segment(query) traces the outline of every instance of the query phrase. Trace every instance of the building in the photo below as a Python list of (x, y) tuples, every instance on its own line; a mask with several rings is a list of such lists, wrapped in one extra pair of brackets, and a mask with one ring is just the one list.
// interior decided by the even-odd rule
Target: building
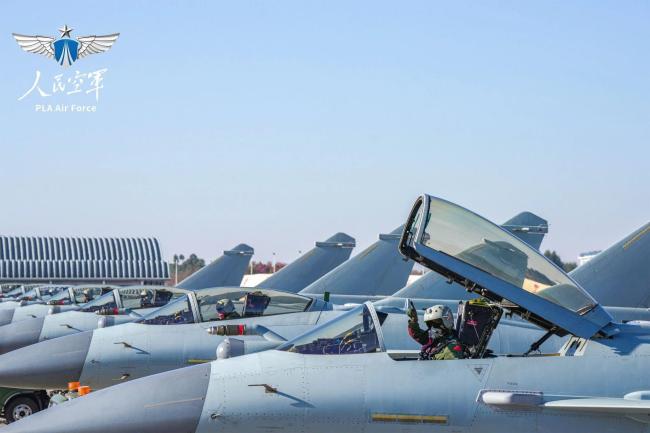
[(591, 251), (582, 253), (578, 255), (577, 263), (578, 267), (586, 263), (592, 259), (598, 254), (602, 251), (599, 250), (597, 251)]
[(169, 266), (162, 258), (159, 242), (154, 238), (86, 238), (64, 237), (24, 237), (0, 236), (0, 283), (20, 282), (29, 283), (69, 283), (73, 284), (92, 283), (115, 284), (161, 284), (169, 278)]

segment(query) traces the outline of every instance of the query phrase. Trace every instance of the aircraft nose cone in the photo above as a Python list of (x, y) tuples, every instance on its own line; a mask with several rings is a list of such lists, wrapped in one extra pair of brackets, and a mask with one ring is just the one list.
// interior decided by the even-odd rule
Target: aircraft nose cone
[(6, 353), (0, 356), (0, 387), (35, 389), (67, 389), (67, 383), (71, 381), (78, 381), (91, 343), (92, 331), (80, 333), (41, 342)]
[(38, 342), (44, 323), (45, 318), (35, 318), (8, 324), (0, 327), (0, 355)]
[(97, 391), (38, 413), (11, 424), (3, 429), (3, 433), (160, 433), (164, 432), (183, 433), (195, 433), (203, 407), (210, 376), (210, 364), (206, 363), (142, 378)]
[(2, 326), (11, 323), (15, 310), (16, 309), (11, 309), (3, 310), (5, 309), (1, 310), (0, 311), (0, 326)]

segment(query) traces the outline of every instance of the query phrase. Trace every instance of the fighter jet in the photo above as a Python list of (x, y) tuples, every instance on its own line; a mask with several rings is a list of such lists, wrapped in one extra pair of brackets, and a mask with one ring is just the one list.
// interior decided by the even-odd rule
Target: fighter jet
[[(650, 381), (646, 373), (650, 367), (650, 330), (645, 323), (617, 323), (579, 284), (527, 244), (482, 217), (455, 204), (429, 196), (422, 196), (414, 205), (400, 244), (400, 252), (485, 298), (498, 319), (503, 313), (516, 315), (546, 330), (546, 335), (571, 336), (556, 356), (536, 356), (534, 350), (518, 356), (495, 355), (475, 347), (470, 358), (441, 361), (422, 361), (387, 350), (382, 329), (391, 314), (379, 312), (369, 302), (273, 350), (157, 374), (84, 396), (6, 427), (6, 433), (151, 433), (163, 431), (185, 433), (241, 433), (277, 430), (289, 432), (326, 432), (391, 431), (428, 432), (435, 429), (468, 433), (537, 432), (639, 432), (648, 430)], [(489, 338), (499, 320), (492, 320), (482, 325), (481, 341)], [(466, 321), (462, 325), (479, 327)], [(539, 341), (531, 341), (532, 350)]]
[(21, 286), (21, 284), (13, 283), (3, 283), (1, 284), (0, 285), (0, 298), (4, 297), (8, 293), (12, 291)]
[(51, 297), (45, 304), (36, 304), (20, 306), (14, 308), (0, 309), (0, 326), (19, 321), (42, 317), (59, 312), (78, 310), (86, 303), (91, 301), (113, 290), (118, 288), (118, 286), (106, 285), (81, 285), (67, 287)]
[[(164, 308), (132, 325), (96, 331), (92, 337), (91, 350), (86, 357), (81, 377), (73, 372), (60, 372), (52, 375), (60, 386), (70, 380), (77, 379), (96, 388), (112, 385), (118, 380), (126, 380), (163, 370), (214, 359), (216, 353), (221, 359), (278, 347), (283, 341), (342, 313), (344, 309), (326, 305), (315, 308), (309, 299), (289, 296), (285, 293), (244, 291), (239, 288), (220, 288), (200, 291)], [(489, 347), (496, 352), (524, 352), (532, 337), (543, 333), (540, 329), (521, 323), (512, 323), (506, 320), (495, 334)], [(217, 305), (224, 300), (232, 301), (237, 318), (220, 322), (220, 328), (249, 329), (255, 335), (257, 326), (261, 329), (262, 337), (245, 336), (223, 339), (205, 334), (217, 318)], [(43, 379), (38, 373), (54, 367), (39, 364), (32, 370), (21, 370), (5, 380), (17, 380), (21, 382), (8, 382), (13, 386), (34, 387), (55, 386), (51, 383), (33, 382), (32, 378)], [(1, 358), (3, 364), (28, 365), (29, 351), (46, 351), (45, 344)], [(384, 334), (394, 336), (393, 340), (399, 340), (406, 326), (406, 318), (397, 318), (384, 327)], [(267, 299), (268, 310), (261, 312), (262, 318), (243, 307), (257, 296)], [(78, 355), (77, 345), (87, 343), (69, 339), (72, 349), (61, 345), (56, 350), (62, 358), (72, 352)], [(415, 299), (420, 307), (442, 302), (454, 309), (459, 301), (423, 299)], [(357, 285), (357, 277), (348, 280), (348, 285), (338, 287), (338, 293), (345, 293), (354, 288), (363, 292), (367, 287)], [(377, 303), (378, 309), (391, 312), (397, 298), (391, 297)], [(312, 285), (314, 292), (322, 292), (334, 274)], [(423, 294), (419, 285), (415, 293), (403, 289), (397, 293), (410, 298), (414, 294)], [(364, 266), (382, 265), (370, 257), (361, 253), (360, 257), (369, 257)], [(349, 271), (355, 267), (352, 260), (346, 267), (350, 276), (359, 274)], [(412, 343), (399, 348), (415, 350), (417, 345)], [(104, 357), (100, 362), (92, 350), (100, 351)], [(134, 357), (132, 351), (136, 346), (141, 356)], [(553, 347), (559, 347), (561, 341), (552, 339)], [(293, 306), (278, 309), (278, 302)], [(289, 317), (279, 316), (279, 312), (292, 313)], [(447, 286), (446, 280), (441, 277), (440, 282)], [(462, 290), (456, 287), (456, 293), (463, 294)], [(100, 364), (102, 373), (95, 372)], [(164, 327), (179, 324), (186, 326)], [(315, 289), (320, 284), (321, 290)]]
[(14, 288), (3, 294), (3, 296), (0, 300), (0, 303), (15, 301), (19, 297), (23, 295), (32, 289), (40, 286), (44, 284), (39, 283), (37, 284), (26, 284), (12, 285)]
[(0, 304), (0, 310), (5, 309), (11, 309), (25, 305), (45, 302), (53, 296), (66, 289), (69, 286), (59, 285), (50, 285), (42, 284), (29, 287), (30, 286), (22, 286), (9, 298), (4, 298)]
[[(597, 269), (588, 264), (583, 265), (588, 272), (582, 272), (574, 278), (590, 293), (592, 284), (607, 303), (617, 304), (621, 299), (646, 300), (650, 283), (650, 236), (643, 235), (650, 232), (650, 224), (646, 224), (600, 254)], [(413, 303), (420, 311), (420, 317), (426, 308), (436, 304), (447, 305), (452, 311), (456, 309), (460, 300), (476, 299), (480, 297), (435, 272), (430, 272), (390, 297), (372, 297), (376, 310), (383, 312), (405, 312), (406, 301)], [(542, 330), (519, 319), (504, 319), (492, 335), (488, 348), (496, 353), (522, 353), (527, 350), (530, 340), (541, 337)], [(501, 226), (538, 249), (546, 229), (546, 221), (532, 214), (524, 212)], [(220, 346), (218, 353), (221, 358), (239, 356), (271, 348), (269, 343), (261, 344), (258, 337), (248, 336), (228, 337)], [(631, 302), (629, 307), (603, 307), (616, 321), (650, 320), (650, 312), (641, 301), (637, 304)], [(401, 320), (394, 318), (382, 325), (385, 340), (401, 349), (417, 350), (417, 345), (399, 343), (406, 325), (406, 319)], [(566, 338), (550, 337), (538, 348), (545, 353), (556, 353), (565, 342)], [(604, 290), (600, 280), (617, 281), (622, 290)], [(359, 302), (363, 297), (349, 295), (331, 298), (337, 300), (343, 298), (348, 302)], [(533, 243), (526, 235), (530, 233), (536, 233)]]
[[(136, 322), (103, 328), (38, 343), (9, 352), (0, 357), (0, 386), (41, 389), (63, 389), (68, 382), (78, 380), (91, 387), (97, 389), (158, 372), (216, 359), (218, 345), (224, 341), (225, 335), (210, 335), (206, 331), (214, 325), (226, 327), (257, 329), (265, 337), (253, 342), (258, 350), (271, 347), (341, 313), (334, 310), (331, 304), (305, 295), (266, 289), (233, 287), (200, 290), (182, 297)], [(311, 292), (321, 294), (330, 289), (338, 293), (392, 293), (405, 284), (414, 262), (402, 259), (397, 249), (398, 236), (395, 231), (392, 236), (380, 235), (379, 240), (358, 255), (337, 267), (307, 287)], [(303, 272), (300, 268), (308, 261), (304, 261), (290, 272), (284, 272), (283, 277), (292, 283)], [(48, 353), (57, 363), (44, 361), (38, 354)], [(280, 271), (274, 283), (281, 286)], [(374, 272), (377, 267), (383, 270), (379, 273)]]
[[(239, 284), (254, 250), (246, 244), (240, 244), (231, 250), (224, 251), (224, 255), (213, 262), (190, 275), (178, 284), (178, 288), (191, 290), (197, 288), (204, 288), (216, 283), (233, 284)], [(0, 309), (0, 326), (6, 324), (32, 318), (44, 317), (49, 314), (54, 314), (65, 311), (79, 310), (82, 304), (92, 301), (96, 298), (97, 293), (104, 294), (108, 291), (101, 288), (106, 286), (72, 286), (68, 289), (75, 292), (68, 295), (64, 293), (54, 299), (48, 299), (47, 305), (32, 305), (25, 307), (23, 303), (7, 305), (4, 309)], [(31, 290), (43, 290), (41, 286)], [(57, 307), (51, 308), (51, 304)], [(72, 302), (67, 302), (68, 298)]]
[[(198, 271), (179, 283), (179, 289), (161, 286), (130, 286), (116, 289), (84, 305), (76, 311), (67, 311), (59, 313), (63, 306), (44, 306), (38, 311), (39, 317), (8, 324), (0, 327), (0, 354), (41, 341), (54, 339), (59, 337), (115, 324), (130, 322), (182, 296), (189, 291), (203, 288), (198, 284), (207, 284), (220, 285), (228, 283), (239, 284), (247, 267), (254, 250), (249, 245), (241, 244), (231, 250), (225, 251), (223, 256)], [(37, 315), (33, 308), (31, 313)], [(43, 314), (46, 307), (49, 311)]]
[[(337, 233), (324, 241), (317, 242), (314, 248), (264, 281), (261, 286), (269, 289), (284, 287), (293, 292), (300, 290), (348, 259), (355, 245), (355, 239), (344, 233)], [(239, 285), (254, 249), (244, 244), (240, 244), (231, 250), (225, 251), (223, 256), (181, 281), (177, 287), (191, 290), (206, 287)], [(41, 341), (34, 338), (46, 334), (48, 339), (96, 328), (99, 324), (96, 317), (84, 315), (74, 320), (72, 315), (67, 315), (62, 323), (61, 318), (47, 319), (41, 324), (33, 322), (4, 329), (0, 327), (0, 353), (4, 353), (2, 346), (2, 335), (14, 335), (13, 344), (7, 346), (5, 350), (11, 350)], [(42, 317), (64, 311), (79, 310), (82, 306), (61, 306), (58, 301), (54, 307), (36, 306), (4, 311), (0, 310), (0, 325), (24, 320), (33, 316)], [(121, 315), (117, 317), (107, 317), (102, 319), (102, 326), (133, 321), (137, 318), (131, 315)], [(107, 295), (103, 300), (95, 302), (98, 305), (112, 304), (114, 298)], [(97, 309), (95, 303), (89, 310)], [(48, 327), (55, 331), (47, 333)], [(118, 311), (124, 308), (117, 306)], [(76, 322), (83, 319), (83, 323)]]

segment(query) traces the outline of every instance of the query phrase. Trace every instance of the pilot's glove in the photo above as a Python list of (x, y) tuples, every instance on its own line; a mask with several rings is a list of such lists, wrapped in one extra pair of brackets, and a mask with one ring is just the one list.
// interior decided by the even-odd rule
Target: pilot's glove
[(416, 322), (418, 321), (418, 317), (416, 309), (411, 306), (407, 311), (407, 316), (408, 316), (410, 321)]

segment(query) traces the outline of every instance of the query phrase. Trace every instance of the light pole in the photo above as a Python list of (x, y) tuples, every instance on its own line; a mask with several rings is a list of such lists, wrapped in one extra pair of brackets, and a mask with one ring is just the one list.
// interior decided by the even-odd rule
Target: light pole
[(273, 267), (272, 269), (274, 274), (276, 271), (276, 254), (275, 252), (271, 253), (273, 254)]

